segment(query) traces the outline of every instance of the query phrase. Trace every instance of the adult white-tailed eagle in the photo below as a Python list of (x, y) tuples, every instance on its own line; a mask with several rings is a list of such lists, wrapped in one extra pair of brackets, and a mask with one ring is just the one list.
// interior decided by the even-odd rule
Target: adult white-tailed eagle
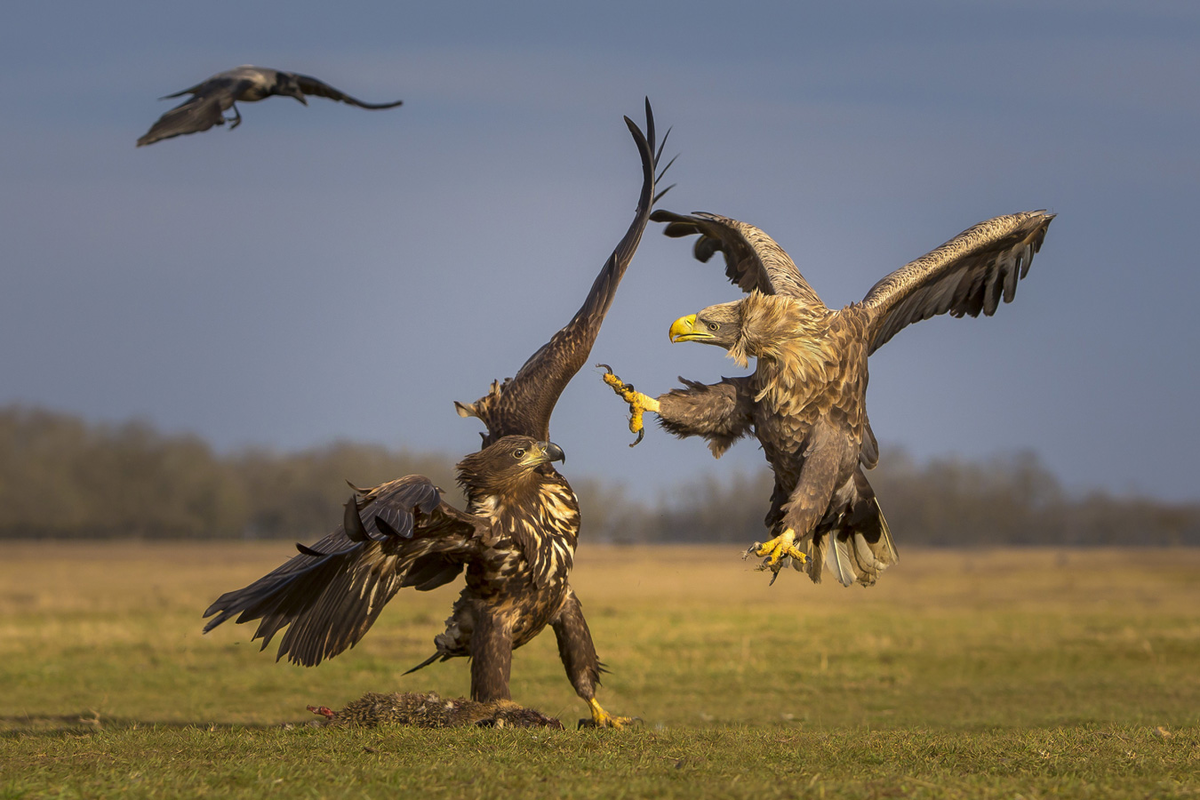
[(746, 553), (765, 557), (761, 567), (776, 574), (789, 562), (819, 583), (827, 558), (840, 583), (870, 585), (897, 557), (887, 524), (863, 471), (876, 465), (879, 450), (866, 413), (868, 357), (906, 325), (937, 315), (992, 315), (1002, 301), (1012, 301), (1019, 279), (1024, 278), (1054, 216), (1041, 210), (1002, 216), (979, 223), (876, 283), (862, 301), (834, 311), (825, 306), (781, 247), (755, 226), (712, 214), (681, 215), (657, 210), (650, 218), (667, 223), (664, 233), (672, 238), (699, 234), (693, 250), (697, 260), (706, 261), (717, 251), (724, 253), (728, 279), (748, 294), (739, 300), (709, 307), (675, 321), (669, 330), (672, 342), (691, 341), (720, 346), (743, 368), (751, 357), (758, 360), (753, 374), (706, 385), (682, 379), (687, 386), (653, 398), (635, 391), (609, 371), (604, 379), (632, 406), (631, 429), (642, 439), (642, 411), (657, 413), (660, 425), (675, 436), (704, 436), (717, 458), (737, 439), (751, 433), (759, 438), (776, 481), (765, 523), (773, 538), (764, 544), (755, 543)]

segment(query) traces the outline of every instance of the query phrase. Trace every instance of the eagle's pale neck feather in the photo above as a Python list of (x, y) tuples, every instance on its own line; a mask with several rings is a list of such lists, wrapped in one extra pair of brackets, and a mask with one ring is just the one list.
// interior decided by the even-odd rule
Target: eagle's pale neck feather
[(810, 309), (789, 297), (753, 292), (743, 300), (741, 337), (729, 354), (744, 363), (746, 355), (758, 358), (756, 374), (760, 388), (755, 398), (756, 402), (766, 402), (781, 413), (795, 413), (833, 379), (837, 372), (837, 359), (828, 346), (829, 323), (832, 313), (827, 309)]

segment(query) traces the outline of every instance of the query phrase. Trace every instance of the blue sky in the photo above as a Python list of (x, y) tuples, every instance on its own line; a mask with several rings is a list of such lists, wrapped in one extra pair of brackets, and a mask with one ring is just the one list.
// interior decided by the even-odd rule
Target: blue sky
[[(678, 158), (664, 208), (711, 211), (756, 223), (779, 241), (831, 307), (857, 301), (877, 279), (985, 217), (1043, 207), (1059, 214), (1015, 301), (986, 320), (935, 319), (907, 329), (872, 358), (869, 412), (885, 449), (973, 458), (1031, 448), (1070, 486), (1200, 500), (1193, 455), (1200, 441), (1195, 299), (1200, 283), (1191, 235), (1200, 206), (1200, 13), (1193, 3), (759, 3), (740, 11), (727, 3), (492, 4), (126, 3), (113, 7), (65, 1), (10, 9), (0, 36), (4, 115), (0, 122), (0, 402), (36, 403), (101, 420), (147, 419), (169, 431), (196, 431), (224, 450), (255, 443), (289, 450), (345, 437), (458, 455), (477, 447), (478, 422), (457, 418), (451, 401), (477, 399), (493, 379), (508, 376), (573, 313), (633, 214), (641, 175), (622, 115), (639, 118), (647, 94)], [(678, 374), (708, 382), (740, 371), (716, 349), (667, 343), (672, 319), (738, 296), (715, 265), (702, 265), (651, 225), (592, 355), (647, 392), (668, 390)], [(568, 454), (567, 474), (619, 480), (649, 498), (701, 473), (758, 468), (763, 456), (747, 441), (715, 463), (700, 442), (678, 442), (655, 430), (629, 451), (621, 403), (586, 369), (561, 398), (551, 433)], [(284, 97), (242, 106), (243, 125), (134, 148), (134, 142), (172, 102), (155, 100), (243, 62), (306, 72), (366, 101), (406, 100), (402, 108), (372, 113), (314, 98), (307, 109)]]

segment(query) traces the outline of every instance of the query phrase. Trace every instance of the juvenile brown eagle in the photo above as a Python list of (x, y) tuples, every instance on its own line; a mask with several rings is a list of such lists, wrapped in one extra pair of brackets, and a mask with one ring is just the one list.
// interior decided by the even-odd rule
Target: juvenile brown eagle
[(632, 407), (631, 428), (642, 439), (642, 411), (657, 413), (662, 427), (679, 437), (703, 436), (717, 458), (738, 438), (754, 432), (776, 477), (766, 524), (773, 538), (747, 549), (775, 574), (789, 562), (819, 583), (826, 559), (841, 583), (870, 585), (897, 557), (886, 522), (864, 471), (878, 463), (878, 447), (866, 413), (868, 357), (906, 325), (946, 312), (955, 317), (993, 315), (1001, 300), (1012, 301), (1019, 279), (1024, 278), (1054, 216), (1041, 210), (1001, 216), (978, 224), (876, 283), (861, 302), (834, 311), (825, 306), (784, 251), (760, 229), (748, 224), (711, 214), (680, 215), (658, 210), (651, 219), (668, 223), (664, 233), (671, 238), (699, 234), (693, 253), (702, 262), (720, 250), (725, 256), (727, 277), (748, 295), (676, 320), (669, 329), (672, 342), (691, 341), (720, 346), (741, 366), (758, 359), (754, 373), (708, 386), (680, 378), (687, 386), (653, 398), (632, 390), (609, 371), (604, 378)]
[[(138, 147), (184, 134), (205, 131), (215, 126), (229, 122), (231, 131), (241, 123), (241, 117), (235, 103), (259, 101), (273, 95), (290, 96), (307, 106), (306, 95), (317, 95), (366, 109), (385, 109), (401, 105), (402, 101), (379, 104), (371, 104), (360, 101), (317, 79), (304, 75), (267, 68), (245, 65), (214, 75), (194, 86), (159, 99), (175, 98), (190, 93), (190, 98), (162, 115), (145, 135), (137, 140)], [(231, 119), (225, 119), (224, 112), (232, 109), (235, 116)]]
[(607, 714), (594, 697), (601, 669), (581, 605), (567, 582), (581, 525), (577, 499), (566, 479), (551, 466), (564, 455), (549, 439), (549, 421), (557, 399), (587, 358), (621, 279), (636, 250), (655, 199), (657, 153), (653, 118), (648, 101), (646, 135), (626, 118), (642, 159), (643, 183), (634, 220), (603, 267), (579, 311), (509, 379), (473, 404), (456, 404), (460, 414), (478, 416), (487, 427), (482, 449), (457, 464), (458, 480), (468, 500), (465, 513), (446, 504), (429, 478), (415, 474), (358, 493), (347, 503), (343, 525), (311, 547), (297, 545), (300, 554), (250, 586), (221, 596), (204, 614), (217, 616), (204, 627), (206, 632), (237, 614), (239, 623), (261, 619), (254, 638), (262, 638), (264, 649), (274, 634), (287, 625), (277, 656), (311, 666), (356, 644), (376, 620), (383, 606), (404, 586), (426, 591), (454, 580), (465, 569), (466, 583), (443, 632), (435, 638), (436, 653), (416, 668), (463, 655), (471, 658), (471, 698), (484, 703), (508, 699), (512, 650), (525, 644), (550, 624), (570, 682), (590, 708), (593, 724), (619, 728), (631, 720)]

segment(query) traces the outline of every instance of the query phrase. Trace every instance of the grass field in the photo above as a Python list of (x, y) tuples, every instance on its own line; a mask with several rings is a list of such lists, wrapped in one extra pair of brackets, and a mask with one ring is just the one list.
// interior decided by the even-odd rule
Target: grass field
[[(35, 797), (834, 797), (1200, 797), (1200, 550), (938, 552), (912, 550), (870, 590), (813, 585), (797, 573), (784, 573), (774, 587), (738, 559), (735, 548), (581, 548), (574, 580), (602, 657), (610, 667), (599, 699), (608, 710), (644, 719), (634, 731), (337, 729), (309, 727), (308, 703), (337, 708), (367, 692), (434, 690), (453, 697), (468, 691), (468, 664), (459, 660), (400, 677), (430, 652), (456, 591), (400, 594), (359, 647), (313, 670), (281, 664), (249, 642), (250, 627), (230, 625), (202, 637), (200, 613), (219, 593), (255, 579), (288, 555), (288, 544), (5, 544), (0, 569), (0, 799)], [(572, 723), (585, 712), (564, 678), (550, 633), (515, 654), (514, 699)]]

